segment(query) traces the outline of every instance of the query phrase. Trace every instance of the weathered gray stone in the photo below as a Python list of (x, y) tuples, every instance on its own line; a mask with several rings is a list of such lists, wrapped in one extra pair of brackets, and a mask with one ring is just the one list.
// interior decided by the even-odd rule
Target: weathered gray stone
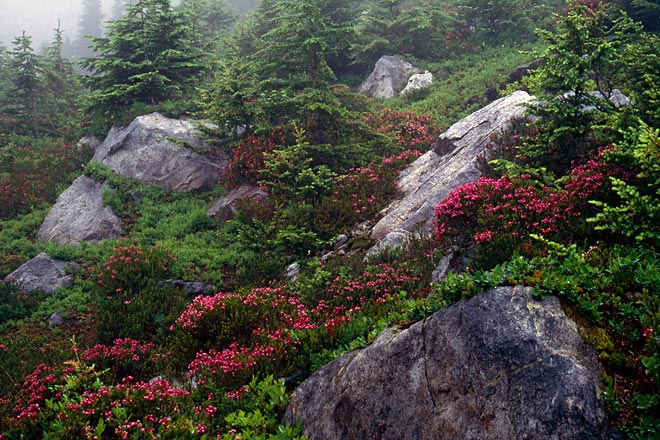
[(186, 191), (207, 190), (215, 186), (228, 164), (228, 156), (219, 150), (211, 151), (207, 144), (198, 138), (202, 135), (190, 121), (167, 118), (157, 112), (136, 118), (127, 128), (113, 127), (102, 144), (98, 147), (92, 160), (100, 162), (123, 176), (136, 178), (147, 184), (157, 185), (170, 190)]
[(298, 276), (300, 272), (300, 267), (298, 263), (299, 262), (292, 262), (285, 270), (285, 275), (284, 273), (285, 278), (289, 281), (294, 282)]
[(507, 126), (511, 120), (523, 116), (526, 104), (534, 98), (522, 90), (495, 101), (453, 125), (439, 137), (434, 149), (420, 157), (401, 173), (398, 184), (403, 197), (384, 210), (384, 216), (372, 229), (370, 237), (377, 241), (376, 250), (386, 246), (400, 246), (420, 224), (427, 231), (433, 218), (435, 206), (453, 190), (459, 186), (478, 179), (481, 175), (476, 166), (476, 157), (482, 152), (491, 135)]
[(414, 74), (409, 78), (407, 83), (404, 89), (400, 93), (400, 95), (405, 95), (413, 91), (431, 86), (433, 83), (433, 74), (427, 71), (425, 73), (419, 74)]
[(609, 434), (607, 414), (599, 393), (599, 367), (594, 351), (580, 339), (576, 326), (564, 313), (556, 297), (534, 300), (528, 287), (502, 287), (485, 292), (441, 311), (403, 331), (385, 330), (370, 347), (342, 356), (316, 372), (295, 390), (284, 418), (287, 423), (301, 422), (307, 439), (342, 440), (350, 439), (435, 440), (453, 439), (472, 440), (535, 439), (578, 440), (607, 439)]
[(55, 312), (49, 317), (48, 321), (48, 325), (52, 327), (63, 325), (66, 321), (63, 315), (59, 312)]
[(438, 283), (446, 278), (451, 268), (451, 264), (457, 250), (456, 246), (448, 249), (445, 255), (441, 258), (431, 275), (431, 283)]
[(234, 218), (236, 211), (236, 205), (239, 200), (245, 200), (250, 199), (262, 202), (266, 200), (269, 195), (257, 185), (249, 184), (244, 184), (231, 190), (224, 195), (215, 200), (213, 204), (207, 213), (209, 216), (217, 218), (221, 220), (228, 220)]
[(101, 143), (96, 137), (91, 135), (88, 135), (83, 137), (78, 141), (77, 146), (78, 150), (82, 152), (83, 151), (88, 150), (92, 151), (96, 150)]
[(541, 67), (544, 61), (543, 59), (536, 59), (530, 63), (526, 63), (519, 66), (512, 70), (506, 80), (504, 85), (513, 83), (521, 80), (532, 72), (536, 70)]
[(24, 264), (6, 277), (6, 279), (16, 283), (26, 292), (33, 292), (40, 291), (49, 294), (54, 293), (58, 288), (72, 286), (73, 280), (71, 272), (79, 266), (77, 263), (53, 259), (45, 253), (41, 253)]
[(161, 287), (165, 285), (168, 285), (173, 287), (179, 289), (184, 292), (190, 297), (194, 297), (200, 295), (210, 296), (217, 292), (217, 288), (215, 286), (200, 282), (191, 282), (180, 280), (166, 280), (158, 282), (157, 287)]
[[(631, 100), (618, 89), (614, 89), (608, 94), (604, 94), (599, 91), (591, 91), (587, 93), (589, 97), (594, 98), (597, 100), (609, 101), (610, 104), (616, 108), (627, 106), (631, 104)], [(580, 110), (583, 112), (598, 110), (597, 105), (585, 105), (587, 104), (581, 106)], [(575, 96), (575, 92), (571, 91), (565, 93), (560, 97), (563, 99), (571, 99)]]
[(402, 89), (412, 74), (418, 73), (418, 69), (408, 62), (396, 57), (384, 55), (377, 61), (373, 71), (365, 81), (358, 87), (358, 92), (376, 98), (390, 98), (396, 96), (398, 91)]
[(76, 246), (82, 241), (97, 243), (104, 239), (119, 238), (121, 234), (121, 222), (110, 207), (102, 205), (102, 195), (105, 185), (83, 174), (75, 180), (70, 187), (61, 194), (56, 203), (47, 215), (38, 232), (37, 239), (44, 242), (53, 242), (63, 246), (68, 245)]

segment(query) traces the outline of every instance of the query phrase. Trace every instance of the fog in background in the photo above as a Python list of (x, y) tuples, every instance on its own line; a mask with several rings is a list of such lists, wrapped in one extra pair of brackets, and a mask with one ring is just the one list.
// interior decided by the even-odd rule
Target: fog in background
[[(21, 35), (24, 29), (32, 38), (33, 47), (36, 51), (44, 44), (51, 41), (59, 18), (66, 38), (73, 42), (78, 36), (78, 26), (83, 0), (0, 0), (0, 41), (6, 48), (11, 48), (11, 44), (15, 37)], [(104, 15), (109, 16), (112, 1), (108, 0), (103, 1)]]

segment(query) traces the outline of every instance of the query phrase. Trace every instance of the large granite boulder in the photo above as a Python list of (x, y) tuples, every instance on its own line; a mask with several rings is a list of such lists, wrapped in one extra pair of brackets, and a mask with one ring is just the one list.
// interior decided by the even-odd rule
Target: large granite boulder
[(365, 94), (374, 98), (382, 98), (384, 99), (394, 97), (406, 84), (410, 76), (419, 71), (412, 64), (393, 56), (384, 55), (377, 61), (373, 71), (363, 83), (358, 88), (358, 93)]
[(429, 440), (457, 439), (470, 440), (535, 439), (587, 440), (610, 438), (607, 414), (599, 392), (599, 366), (594, 351), (580, 339), (575, 323), (566, 316), (555, 296), (540, 300), (532, 299), (531, 288), (517, 287), (501, 287), (480, 294), (441, 311), (403, 331), (389, 330), (382, 333), (371, 346), (342, 356), (316, 372), (295, 390), (284, 418), (287, 423), (301, 422), (307, 439), (340, 440), (356, 439)]
[(232, 189), (214, 201), (214, 202), (207, 212), (209, 216), (225, 221), (235, 217), (238, 202), (242, 200), (254, 200), (260, 202), (264, 202), (268, 199), (268, 194), (258, 186), (253, 184), (244, 184)]
[(214, 187), (226, 168), (229, 159), (226, 153), (216, 150), (211, 150), (205, 142), (199, 139), (201, 134), (190, 121), (167, 118), (157, 112), (136, 118), (128, 127), (122, 128), (113, 127), (102, 144), (97, 148), (92, 159), (106, 165), (114, 171), (123, 176), (136, 178), (147, 184), (157, 185), (170, 190), (186, 191), (207, 190)]
[(419, 225), (429, 227), (434, 215), (434, 207), (458, 186), (476, 180), (481, 176), (476, 166), (476, 158), (481, 153), (493, 133), (504, 128), (515, 118), (522, 117), (525, 111), (525, 105), (535, 98), (523, 91), (519, 91), (495, 101), (453, 125), (439, 137), (434, 149), (420, 157), (401, 173), (398, 184), (403, 197), (390, 205), (384, 212), (384, 216), (372, 229), (370, 237), (378, 242), (374, 250), (387, 246), (397, 246), (402, 244)]
[(76, 246), (82, 241), (87, 241), (95, 244), (105, 239), (119, 238), (122, 230), (120, 220), (115, 214), (110, 206), (102, 205), (102, 195), (106, 185), (95, 180), (83, 174), (75, 180), (70, 187), (61, 194), (56, 203), (47, 215), (38, 232), (37, 239), (44, 242), (53, 242), (63, 246), (68, 245)]
[(6, 277), (4, 281), (10, 281), (18, 284), (25, 292), (34, 292), (38, 291), (50, 294), (54, 293), (58, 288), (71, 286), (73, 282), (71, 271), (75, 270), (79, 265), (76, 263), (53, 259), (45, 253), (41, 253), (18, 268)]
[(404, 89), (400, 93), (402, 96), (423, 88), (430, 87), (433, 83), (433, 74), (427, 71), (424, 73), (418, 73), (414, 74), (409, 78), (407, 83)]

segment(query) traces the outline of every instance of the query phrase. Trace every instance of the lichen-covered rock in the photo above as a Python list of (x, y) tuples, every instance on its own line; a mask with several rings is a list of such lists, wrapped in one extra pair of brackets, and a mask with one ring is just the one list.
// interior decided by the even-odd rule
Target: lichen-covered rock
[(393, 56), (383, 55), (376, 63), (373, 71), (363, 83), (358, 88), (358, 93), (365, 94), (374, 98), (380, 98), (384, 99), (396, 96), (398, 91), (402, 89), (411, 75), (419, 71), (410, 63)]
[(382, 333), (371, 346), (342, 356), (316, 372), (299, 386), (293, 396), (284, 418), (287, 423), (301, 422), (307, 439), (454, 440), (550, 439), (573, 440), (608, 439), (609, 433), (608, 417), (599, 393), (599, 368), (595, 353), (580, 338), (576, 326), (564, 313), (557, 298), (533, 299), (530, 287), (502, 287), (485, 292), (441, 311), (403, 331), (389, 330)]
[(54, 293), (58, 288), (71, 286), (73, 282), (73, 278), (71, 272), (79, 266), (76, 262), (70, 262), (54, 259), (45, 253), (41, 253), (24, 264), (8, 275), (5, 279), (18, 284), (25, 292), (34, 292), (38, 291), (49, 294)]
[(228, 163), (228, 155), (219, 151), (211, 151), (207, 144), (198, 138), (201, 134), (190, 121), (173, 119), (168, 118), (158, 113), (153, 113), (136, 118), (128, 127), (122, 128), (113, 127), (102, 144), (96, 150), (92, 160), (106, 165), (117, 173), (123, 176), (136, 178), (147, 184), (157, 185), (169, 190), (190, 191), (212, 189), (217, 183)]
[(428, 87), (433, 84), (433, 74), (427, 71), (425, 73), (421, 73), (414, 74), (409, 78), (407, 83), (404, 89), (400, 93), (400, 95), (405, 95), (415, 90)]
[(493, 133), (506, 127), (512, 119), (520, 117), (525, 113), (525, 104), (535, 98), (523, 91), (518, 91), (512, 94), (497, 100), (456, 123), (440, 136), (434, 149), (420, 157), (401, 173), (398, 182), (403, 197), (393, 203), (384, 211), (385, 215), (372, 229), (371, 236), (377, 243), (375, 250), (387, 246), (397, 246), (404, 242), (420, 224), (428, 227), (433, 218), (435, 206), (453, 190), (459, 186), (478, 179), (481, 173), (476, 166), (476, 157), (484, 151), (486, 144)]
[(236, 206), (239, 200), (255, 200), (261, 202), (267, 201), (268, 194), (257, 185), (249, 184), (243, 184), (236, 188), (234, 188), (222, 196), (215, 200), (211, 207), (206, 213), (210, 216), (222, 220), (228, 220), (234, 218), (236, 211)]
[(115, 214), (110, 206), (103, 205), (102, 196), (105, 185), (83, 174), (75, 180), (70, 187), (61, 194), (56, 203), (47, 215), (38, 232), (37, 239), (44, 242), (53, 242), (62, 246), (71, 245), (76, 246), (82, 241), (87, 241), (95, 244), (105, 239), (120, 238), (122, 229), (120, 220)]

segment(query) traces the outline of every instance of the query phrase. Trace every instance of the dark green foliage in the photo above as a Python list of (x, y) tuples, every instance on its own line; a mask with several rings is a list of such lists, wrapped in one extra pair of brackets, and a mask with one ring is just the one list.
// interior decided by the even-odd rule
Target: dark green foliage
[(31, 314), (44, 297), (43, 293), (37, 292), (27, 293), (22, 290), (20, 284), (11, 280), (0, 282), (0, 328), (4, 328), (8, 321), (19, 320)]
[(358, 24), (359, 35), (358, 40), (351, 48), (353, 58), (356, 63), (370, 69), (382, 55), (392, 55), (413, 56), (420, 59), (445, 58), (443, 53), (448, 47), (449, 35), (461, 18), (455, 9), (446, 4), (431, 0), (425, 0), (411, 3), (401, 0), (374, 0), (367, 3), (368, 7), (361, 15)]
[[(140, 420), (152, 432), (178, 438), (197, 438), (233, 429), (242, 437), (296, 438), (297, 429), (276, 426), (286, 402), (285, 388), (266, 374), (291, 375), (290, 386), (343, 351), (365, 346), (388, 324), (406, 325), (456, 301), (496, 285), (525, 284), (537, 287), (537, 293), (559, 295), (580, 319), (599, 330), (584, 337), (596, 346), (606, 370), (604, 394), (617, 424), (632, 438), (649, 438), (658, 425), (658, 286), (658, 133), (653, 130), (658, 122), (658, 39), (624, 17), (571, 4), (555, 32), (543, 33), (548, 61), (541, 74), (526, 84), (549, 95), (536, 126), (530, 128), (526, 153), (518, 131), (503, 134), (495, 143), (511, 162), (491, 169), (497, 178), (517, 180), (510, 193), (485, 188), (484, 199), (498, 197), (497, 206), (475, 200), (470, 213), (484, 230), (499, 234), (503, 240), (486, 243), (483, 233), (460, 256), (487, 256), (478, 260), (453, 262), (464, 274), (450, 273), (446, 280), (429, 288), (430, 275), (445, 250), (442, 243), (424, 235), (406, 246), (365, 258), (360, 248), (369, 244), (368, 235), (358, 236), (357, 224), (375, 219), (397, 194), (396, 179), (400, 168), (431, 147), (437, 135), (429, 118), (388, 110), (373, 110), (373, 102), (333, 83), (361, 73), (385, 51), (421, 61), (440, 79), (433, 88), (386, 102), (389, 107), (421, 110), (446, 126), (487, 103), (483, 93), (489, 86), (499, 90), (512, 68), (531, 59), (516, 41), (535, 24), (548, 24), (542, 14), (554, 5), (521, 0), (440, 2), (432, 0), (354, 2), (350, 0), (261, 1), (258, 11), (227, 40), (230, 21), (223, 0), (188, 0), (173, 9), (165, 0), (137, 0), (97, 43), (98, 54), (87, 63), (97, 75), (88, 78), (92, 124), (127, 124), (134, 116), (159, 108), (176, 115), (195, 107), (193, 88), (204, 87), (207, 61), (196, 58), (216, 40), (214, 83), (206, 93), (205, 111), (223, 136), (218, 144), (233, 155), (230, 182), (259, 182), (270, 191), (270, 201), (238, 201), (235, 219), (219, 222), (206, 212), (223, 187), (205, 194), (176, 194), (120, 177), (96, 163), (85, 170), (115, 188), (103, 198), (123, 218), (125, 240), (70, 248), (36, 242), (35, 235), (48, 209), (40, 200), (20, 209), (0, 223), (0, 270), (4, 275), (41, 251), (97, 269), (79, 271), (74, 286), (42, 301), (37, 295), (24, 302), (7, 283), (1, 312), (18, 323), (0, 334), (0, 421), (15, 435), (61, 437), (142, 435), (128, 425)], [(37, 72), (43, 109), (71, 109), (76, 94), (70, 66), (61, 55), (63, 41), (59, 28)], [(21, 427), (14, 409), (21, 398), (14, 387), (41, 362), (51, 365), (57, 377), (47, 384), (38, 416)], [(41, 167), (23, 186), (31, 190), (49, 182), (56, 149), (38, 148), (44, 161), (21, 156), (33, 149), (2, 148), (3, 178), (18, 182), (15, 172), (29, 162)], [(593, 159), (589, 151), (603, 143), (617, 146), (602, 156), (617, 167), (613, 193), (590, 168), (563, 177), (534, 167), (545, 161), (560, 175), (573, 159)], [(180, 313), (192, 299), (166, 282), (172, 278), (210, 283), (223, 294), (198, 296), (201, 315)], [(4, 61), (0, 81), (3, 116), (24, 108), (9, 105), (17, 71)], [(597, 89), (606, 94), (620, 87), (636, 104), (623, 111), (586, 94)], [(75, 356), (62, 352), (62, 336), (85, 335), (81, 350), (97, 340), (112, 343)], [(542, 240), (520, 221), (523, 215), (533, 224), (553, 225), (549, 212), (554, 219), (571, 213), (568, 224)], [(38, 130), (57, 134), (68, 130), (66, 120), (37, 115)], [(76, 408), (84, 394), (112, 414), (84, 416)], [(56, 329), (47, 329), (42, 320), (55, 310), (64, 310), (68, 323)], [(302, 268), (295, 282), (278, 282), (292, 260)], [(42, 193), (50, 203), (70, 177), (63, 171), (52, 190)], [(196, 383), (167, 384), (167, 373), (180, 379), (187, 366)], [(332, 254), (325, 247), (342, 231), (350, 240)], [(348, 65), (350, 45), (356, 51), (357, 68)], [(571, 190), (570, 208), (555, 196)], [(528, 248), (527, 259), (514, 252), (523, 244)], [(593, 113), (578, 112), (584, 104), (597, 106)], [(603, 208), (593, 224), (583, 221)], [(145, 390), (157, 392), (155, 400), (146, 399)], [(631, 248), (614, 246), (623, 239)], [(553, 100), (570, 89), (574, 94)], [(14, 55), (0, 52), (6, 62)], [(597, 194), (586, 190), (597, 183)]]
[(4, 77), (0, 81), (0, 133), (14, 133), (18, 134), (64, 136), (73, 140), (78, 134), (76, 112), (79, 89), (76, 83), (71, 63), (63, 57), (64, 40), (62, 31), (58, 24), (52, 42), (47, 46), (43, 55), (36, 55), (31, 46), (31, 37), (24, 33), (15, 39), (13, 49), (0, 58), (0, 69)]
[(35, 54), (31, 44), (31, 37), (24, 32), (21, 36), (14, 38), (13, 47), (8, 53), (8, 69), (12, 83), (12, 87), (8, 93), (9, 104), (6, 109), (7, 116), (14, 125), (14, 131), (23, 134), (31, 132), (36, 133), (39, 128), (39, 119), (38, 114), (42, 88), (40, 77), (41, 61), (39, 56)]
[[(587, 152), (609, 141), (616, 131), (611, 128), (618, 123), (629, 123), (629, 119), (621, 118), (619, 122), (614, 114), (632, 110), (625, 108), (618, 108), (607, 99), (617, 87), (625, 92), (636, 89), (630, 85), (635, 72), (646, 68), (640, 58), (631, 59), (631, 54), (638, 53), (637, 38), (642, 32), (639, 26), (622, 13), (612, 13), (606, 8), (591, 9), (584, 5), (575, 2), (570, 4), (565, 15), (558, 18), (557, 31), (539, 31), (547, 46), (541, 55), (545, 61), (535, 74), (540, 80), (540, 86), (547, 100), (531, 107), (531, 112), (537, 116), (538, 135), (529, 140), (524, 153), (535, 165), (543, 166), (560, 175), (566, 171), (573, 161), (584, 162)], [(596, 127), (609, 127), (601, 132), (595, 131)], [(654, 81), (648, 75), (647, 80)]]
[(73, 63), (65, 57), (63, 53), (65, 41), (63, 32), (58, 21), (58, 25), (54, 32), (54, 36), (52, 41), (46, 49), (42, 71), (44, 90), (40, 111), (42, 115), (42, 130), (50, 135), (57, 136), (62, 136), (72, 141), (77, 141), (76, 136), (80, 134), (77, 109), (81, 90), (76, 77)]
[(177, 6), (177, 10), (189, 16), (192, 31), (199, 34), (202, 44), (210, 51), (224, 53), (228, 44), (228, 32), (235, 22), (237, 18), (234, 12), (230, 10), (226, 0), (182, 0)]
[(189, 95), (208, 67), (206, 54), (201, 47), (199, 34), (192, 29), (190, 22), (184, 14), (173, 10), (168, 0), (140, 0), (127, 7), (127, 12), (116, 21), (109, 24), (106, 36), (93, 38), (93, 48), (99, 55), (84, 60), (83, 65), (92, 75), (86, 77), (86, 83), (90, 90), (85, 107), (88, 115), (111, 124), (116, 117), (136, 103), (152, 105)]
[(595, 224), (596, 229), (604, 230), (633, 239), (636, 242), (656, 249), (660, 249), (660, 135), (657, 130), (643, 128), (639, 130), (632, 130), (628, 139), (614, 150), (608, 153), (609, 158), (615, 163), (620, 165), (631, 171), (630, 179), (622, 178), (612, 178), (613, 191), (621, 198), (618, 204), (612, 204), (601, 202), (592, 202), (604, 210), (591, 219)]
[(460, 17), (464, 20), (464, 25), (473, 35), (467, 38), (473, 38), (477, 44), (491, 44), (507, 40), (519, 41), (525, 38), (531, 38), (535, 29), (546, 27), (549, 23), (550, 15), (565, 5), (560, 1), (551, 1), (547, 2), (535, 0), (503, 0), (499, 1), (485, 0), (460, 0), (458, 4)]

